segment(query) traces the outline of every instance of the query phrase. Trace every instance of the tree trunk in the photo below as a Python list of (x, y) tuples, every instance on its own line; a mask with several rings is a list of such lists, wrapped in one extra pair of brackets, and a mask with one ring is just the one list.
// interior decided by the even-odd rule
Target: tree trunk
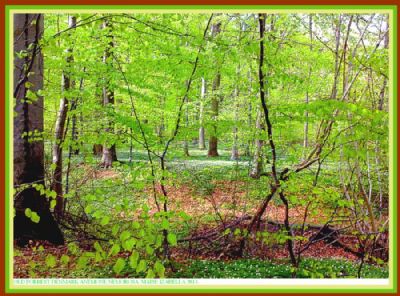
[[(115, 144), (110, 145), (106, 143), (103, 146), (102, 156), (101, 163), (101, 167), (108, 168), (112, 167), (112, 163), (117, 160)], [(110, 83), (111, 82), (107, 81), (106, 85), (103, 89), (103, 102), (104, 106), (110, 105), (114, 105), (114, 91), (110, 87)], [(103, 59), (104, 63), (111, 66), (112, 62), (110, 62), (112, 49), (114, 47), (113, 38), (112, 34), (110, 32), (107, 36), (110, 40), (106, 48)], [(110, 119), (109, 126), (106, 130), (108, 132), (113, 132), (113, 123)], [(106, 20), (103, 24), (103, 29), (111, 26)]]
[(202, 77), (201, 96), (199, 115), (200, 126), (199, 131), (199, 148), (200, 150), (204, 150), (206, 149), (205, 140), (204, 118), (204, 101), (206, 94), (206, 88), (207, 88), (206, 84), (206, 80), (203, 78)]
[[(234, 96), (235, 100), (235, 109), (234, 113), (235, 119), (234, 117), (235, 125), (233, 128), (233, 142), (231, 154), (231, 160), (237, 160), (239, 159), (238, 142), (238, 127), (237, 127), (239, 108), (239, 104), (238, 99), (239, 101), (238, 95), (239, 97), (239, 91), (238, 84), (236, 84)], [(240, 68), (239, 66), (237, 70), (237, 74), (239, 77)]]
[[(215, 157), (219, 156), (218, 151), (217, 125), (217, 121), (219, 110), (219, 95), (216, 93), (219, 91), (220, 83), (221, 76), (218, 69), (218, 71), (213, 81), (212, 92), (211, 107), (212, 123), (212, 127), (211, 134), (209, 140), (209, 144), (208, 157)], [(220, 33), (221, 27), (221, 23), (214, 23), (211, 28), (211, 33), (213, 38)]]
[[(189, 107), (188, 102), (189, 104), (189, 99), (187, 95), (185, 98), (185, 106), (186, 104), (185, 113), (185, 121), (186, 133), (188, 132), (189, 122)], [(186, 134), (185, 137), (183, 148), (184, 156), (185, 156), (189, 157), (189, 146), (188, 137)], [(187, 80), (186, 83), (186, 88), (189, 82)]]
[[(262, 149), (264, 145), (264, 141), (257, 136), (256, 140), (255, 141), (255, 149), (252, 168), (250, 172), (249, 176), (255, 179), (259, 179), (263, 169), (263, 156)], [(264, 132), (265, 131), (265, 127), (263, 119), (260, 108), (258, 106), (257, 111), (256, 125), (257, 133), (258, 135)]]
[(342, 15), (340, 14), (339, 13), (339, 17), (336, 23), (335, 32), (335, 67), (334, 80), (332, 89), (331, 96), (330, 98), (335, 100), (337, 96), (337, 87), (339, 75), (340, 66), (339, 51), (340, 44), (341, 32)]
[[(53, 159), (52, 161), (55, 166), (52, 178), (52, 184), (51, 186), (52, 190), (56, 192), (56, 205), (54, 209), (55, 216), (59, 220), (63, 215), (63, 208), (64, 210), (63, 201), (62, 178), (62, 165), (63, 167), (62, 150), (63, 150), (62, 145), (64, 141), (65, 126), (69, 105), (68, 94), (63, 93), (64, 97), (60, 101), (60, 105), (55, 127), (55, 142), (53, 146), (53, 150), (52, 155)], [(67, 51), (67, 58), (66, 56), (67, 67), (66, 71), (63, 72), (62, 77), (63, 91), (68, 92), (74, 85), (74, 81), (71, 80), (70, 73), (70, 69), (72, 62), (73, 64), (72, 48), (68, 48)], [(76, 19), (73, 15), (68, 17), (69, 28), (75, 28), (76, 24)]]
[[(43, 14), (15, 14), (14, 19), (14, 53), (27, 51), (26, 57), (20, 58), (14, 54), (14, 97), (16, 99), (14, 125), (14, 186), (17, 187), (27, 183), (27, 188), (17, 193), (14, 198), (15, 215), (14, 220), (14, 237), (18, 245), (24, 246), (30, 239), (46, 240), (54, 244), (64, 244), (63, 235), (52, 215), (49, 208), (49, 203), (46, 197), (40, 194), (39, 190), (30, 185), (44, 186), (44, 145), (43, 140), (30, 141), (26, 134), (36, 131), (43, 132), (43, 97), (38, 96), (35, 101), (28, 103), (27, 94), (28, 90), (35, 93), (43, 87), (43, 58), (38, 44), (43, 32)], [(35, 216), (29, 215), (29, 209), (40, 217), (38, 222)], [(29, 81), (29, 90), (27, 85)]]
[[(308, 140), (309, 120), (309, 116), (307, 111), (305, 111), (304, 135), (303, 147), (304, 149), (304, 156), (303, 154), (304, 158), (306, 154), (306, 149), (308, 146)], [(306, 105), (308, 105), (309, 101), (309, 86), (311, 81), (312, 65), (310, 62), (309, 68), (307, 85), (305, 101)], [(310, 13), (309, 18), (309, 26), (310, 46), (310, 54), (312, 51), (312, 44), (313, 40), (312, 29), (312, 16)]]
[[(250, 70), (248, 74), (249, 80), (249, 92), (247, 102), (247, 122), (249, 131), (252, 130), (252, 103), (251, 99), (252, 93), (252, 77), (251, 72)], [(250, 156), (251, 155), (250, 151), (251, 141), (252, 143), (251, 139), (248, 139), (246, 146), (244, 155), (246, 156)]]
[[(159, 122), (156, 127), (156, 136), (157, 134), (159, 144), (162, 144), (163, 142), (165, 128), (164, 117), (165, 99), (163, 96), (160, 100), (161, 113), (159, 117)], [(148, 123), (146, 122), (144, 121), (144, 123)]]
[(99, 156), (102, 156), (103, 149), (103, 145), (99, 144), (94, 144), (93, 147), (93, 155), (101, 157)]
[[(375, 160), (377, 177), (378, 181), (379, 191), (379, 211), (380, 215), (381, 215), (383, 207), (383, 199), (382, 184), (381, 180), (382, 180), (380, 169), (380, 162), (379, 157), (380, 151), (379, 142), (378, 139), (375, 143)], [(386, 76), (385, 75), (382, 87), (379, 95), (378, 110), (382, 111), (384, 106), (386, 89), (388, 80)], [(389, 48), (389, 20), (387, 16), (386, 21), (386, 32), (384, 38), (384, 48), (387, 49)]]
[[(383, 110), (383, 108), (385, 100), (385, 93), (387, 85), (388, 80), (386, 76), (385, 75), (383, 83), (379, 96), (378, 110)], [(386, 21), (386, 31), (384, 37), (384, 48), (387, 49), (389, 48), (389, 30), (388, 32), (389, 26), (389, 21), (387, 16)]]

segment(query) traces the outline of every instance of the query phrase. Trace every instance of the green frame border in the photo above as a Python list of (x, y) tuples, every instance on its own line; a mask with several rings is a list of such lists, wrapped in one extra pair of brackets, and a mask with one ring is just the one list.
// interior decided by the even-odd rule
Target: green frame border
[[(6, 163), (5, 178), (5, 227), (6, 241), (5, 252), (5, 293), (52, 293), (56, 292), (81, 293), (189, 293), (312, 293), (393, 293), (397, 292), (397, 278), (398, 274), (397, 249), (397, 155), (397, 53), (397, 5), (392, 5), (5, 5), (5, 12), (5, 119), (5, 157)], [(318, 10), (320, 12), (328, 12), (332, 10), (353, 10), (362, 11), (390, 10), (392, 14), (392, 29), (390, 33), (391, 39), (391, 60), (389, 64), (389, 77), (393, 80), (389, 82), (389, 97), (391, 101), (389, 113), (389, 167), (391, 187), (390, 212), (391, 218), (389, 224), (391, 233), (389, 246), (392, 256), (391, 260), (392, 268), (388, 270), (393, 272), (388, 276), (392, 281), (392, 287), (387, 288), (349, 287), (304, 287), (278, 288), (274, 287), (256, 288), (246, 287), (228, 288), (218, 287), (212, 288), (197, 286), (190, 288), (171, 288), (164, 286), (157, 288), (102, 288), (83, 287), (79, 289), (73, 286), (69, 288), (49, 286), (52, 288), (11, 288), (10, 283), (13, 278), (10, 274), (10, 256), (12, 252), (10, 230), (11, 214), (9, 210), (12, 190), (11, 162), (10, 158), (12, 154), (12, 139), (10, 133), (12, 126), (10, 107), (13, 101), (9, 99), (10, 91), (10, 59), (9, 45), (10, 39), (10, 10), (61, 10), (88, 10), (103, 9), (111, 10), (126, 9), (149, 10), (183, 10), (183, 12), (190, 10), (252, 10), (261, 9), (265, 10), (300, 11)]]

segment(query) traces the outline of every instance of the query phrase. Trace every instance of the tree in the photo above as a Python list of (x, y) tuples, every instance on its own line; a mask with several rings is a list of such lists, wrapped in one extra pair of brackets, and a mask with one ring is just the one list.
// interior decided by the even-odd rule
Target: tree
[[(303, 145), (304, 149), (307, 149), (308, 145), (308, 141), (309, 119), (308, 113), (306, 110), (305, 115), (304, 132), (304, 136)], [(305, 104), (309, 104), (309, 91), (308, 89), (311, 81), (312, 65), (310, 62), (309, 69), (307, 82), (307, 86), (305, 100)], [(309, 28), (310, 44), (309, 48), (311, 53), (313, 49), (312, 46), (313, 39), (312, 32), (312, 16), (310, 13), (309, 18)]]
[[(208, 157), (215, 157), (219, 156), (218, 151), (217, 125), (217, 122), (219, 110), (219, 97), (218, 93), (220, 85), (221, 75), (218, 69), (214, 78), (212, 86), (211, 110), (212, 120), (213, 121), (212, 126), (212, 130), (210, 134), (209, 142)], [(211, 34), (214, 39), (220, 32), (221, 30), (221, 22), (217, 22), (212, 25), (211, 30)]]
[[(68, 48), (66, 60), (67, 68), (62, 75), (62, 87), (64, 94), (63, 98), (61, 99), (55, 127), (55, 142), (53, 146), (53, 165), (55, 166), (53, 174), (51, 187), (56, 193), (56, 205), (54, 210), (57, 220), (62, 217), (64, 208), (63, 203), (62, 176), (62, 168), (63, 160), (62, 153), (63, 149), (62, 146), (64, 141), (65, 127), (69, 105), (69, 91), (74, 87), (74, 82), (71, 78), (71, 70), (73, 61), (72, 48)], [(75, 28), (76, 24), (76, 17), (72, 16), (68, 16), (69, 29)]]
[[(111, 23), (107, 19), (103, 24), (103, 29), (108, 29), (111, 31), (107, 31), (107, 38), (109, 41), (106, 47), (106, 49), (104, 54), (103, 61), (108, 68), (112, 67), (112, 50), (114, 46)], [(112, 167), (112, 162), (117, 161), (117, 156), (115, 147), (115, 143), (110, 146), (109, 144), (104, 144), (102, 154), (101, 165), (106, 168)], [(114, 103), (114, 92), (110, 84), (110, 80), (107, 76), (106, 80), (106, 84), (103, 88), (103, 103), (105, 107), (111, 107)], [(111, 131), (113, 127), (112, 121), (110, 121), (107, 131)], [(109, 72), (105, 73), (105, 75)]]
[(203, 150), (206, 149), (205, 140), (204, 118), (204, 98), (205, 100), (207, 86), (206, 85), (206, 81), (202, 76), (201, 80), (202, 84), (201, 85), (200, 106), (199, 111), (199, 119), (200, 123), (199, 134), (199, 149)]
[(260, 110), (261, 106), (259, 105), (258, 104), (257, 111), (256, 122), (256, 126), (257, 136), (255, 140), (255, 148), (254, 152), (252, 168), (249, 174), (249, 176), (255, 179), (256, 179), (260, 178), (263, 168), (263, 151), (264, 141), (262, 138), (261, 134), (266, 132), (265, 131), (265, 126), (264, 119), (262, 115)]
[(50, 211), (50, 204), (44, 193), (44, 145), (42, 137), (43, 125), (43, 98), (39, 92), (43, 86), (43, 59), (39, 44), (43, 31), (43, 14), (15, 14), (14, 19), (14, 90), (15, 106), (14, 129), (14, 186), (18, 189), (14, 199), (15, 214), (14, 221), (14, 237), (19, 245), (24, 245), (31, 239), (46, 240), (55, 244), (64, 244), (64, 239), (62, 233)]

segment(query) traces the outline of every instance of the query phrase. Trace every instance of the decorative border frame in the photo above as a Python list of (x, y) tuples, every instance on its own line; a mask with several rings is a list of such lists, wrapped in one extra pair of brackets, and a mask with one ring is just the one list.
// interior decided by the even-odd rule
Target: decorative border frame
[[(10, 293), (67, 293), (161, 293), (201, 293), (289, 293), (330, 293), (334, 292), (341, 293), (392, 293), (397, 291), (397, 269), (398, 265), (397, 250), (397, 176), (397, 128), (398, 124), (397, 85), (397, 15), (397, 6), (391, 5), (289, 5), (242, 5), (238, 6), (228, 5), (203, 6), (197, 5), (37, 5), (6, 5), (5, 11), (5, 128), (5, 231), (5, 292)], [(312, 280), (286, 279), (279, 284), (267, 285), (259, 285), (255, 282), (250, 286), (246, 285), (235, 287), (229, 284), (195, 285), (191, 284), (173, 285), (140, 285), (129, 287), (122, 285), (105, 285), (100, 287), (96, 285), (67, 286), (57, 285), (15, 285), (13, 277), (13, 246), (12, 235), (13, 231), (12, 214), (12, 200), (13, 183), (12, 179), (13, 165), (11, 158), (13, 154), (13, 123), (12, 119), (13, 109), (12, 102), (13, 76), (12, 43), (12, 14), (17, 13), (30, 13), (85, 12), (94, 11), (103, 13), (110, 12), (126, 11), (141, 13), (161, 13), (176, 12), (187, 13), (220, 12), (233, 11), (237, 12), (264, 11), (270, 13), (291, 13), (295, 12), (310, 13), (328, 13), (332, 12), (359, 13), (377, 12), (389, 14), (389, 39), (389, 180), (389, 285), (385, 286), (363, 285), (360, 281), (372, 281), (370, 280), (357, 279), (351, 280)], [(310, 285), (311, 281), (319, 281), (320, 284)], [(291, 282), (299, 282), (295, 285), (291, 285)], [(327, 283), (332, 285), (326, 287)]]

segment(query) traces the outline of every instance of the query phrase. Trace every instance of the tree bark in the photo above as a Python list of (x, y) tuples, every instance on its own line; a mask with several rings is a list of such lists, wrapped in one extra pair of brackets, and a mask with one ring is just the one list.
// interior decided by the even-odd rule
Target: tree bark
[[(259, 135), (255, 140), (255, 149), (253, 159), (253, 164), (249, 176), (255, 179), (259, 179), (261, 175), (263, 168), (263, 156), (262, 149), (264, 145), (264, 140), (260, 139), (259, 140)], [(257, 111), (256, 126), (257, 132), (258, 134), (265, 130), (264, 120), (263, 119), (260, 108), (258, 106)]]
[[(55, 142), (53, 146), (52, 161), (55, 168), (53, 172), (51, 189), (56, 192), (56, 205), (54, 209), (55, 216), (59, 220), (63, 215), (63, 208), (64, 210), (63, 201), (62, 176), (63, 162), (62, 153), (63, 149), (62, 147), (64, 140), (65, 126), (69, 105), (69, 101), (67, 92), (74, 86), (74, 82), (71, 78), (70, 72), (71, 64), (73, 63), (72, 48), (68, 48), (66, 60), (67, 64), (67, 69), (62, 73), (62, 78), (64, 97), (60, 101), (60, 105), (55, 127)], [(69, 28), (75, 28), (76, 24), (76, 19), (73, 15), (68, 17)]]
[[(219, 156), (218, 151), (217, 125), (217, 122), (219, 110), (219, 97), (217, 93), (219, 91), (220, 83), (221, 76), (218, 69), (218, 71), (213, 81), (212, 90), (211, 106), (212, 124), (211, 132), (209, 140), (209, 144), (208, 155), (210, 157), (215, 157)], [(221, 23), (219, 22), (213, 24), (211, 28), (211, 32), (213, 39), (220, 33), (221, 27)]]
[[(303, 147), (304, 149), (304, 158), (305, 156), (306, 149), (308, 146), (308, 140), (309, 120), (309, 116), (307, 111), (305, 111), (304, 135)], [(310, 63), (309, 67), (306, 93), (305, 102), (307, 106), (309, 102), (309, 86), (311, 82), (312, 64)], [(313, 22), (312, 24), (312, 16), (310, 13), (309, 18), (309, 28), (310, 44), (309, 49), (310, 47), (310, 53), (312, 53), (312, 48), (313, 50), (312, 44), (313, 40), (312, 29)]]
[[(38, 44), (43, 32), (43, 14), (15, 14), (14, 19), (14, 53), (19, 53), (23, 50), (27, 52), (26, 57), (19, 57), (14, 54), (14, 97), (16, 99), (14, 125), (14, 186), (18, 187), (25, 184), (27, 187), (16, 194), (14, 198), (15, 215), (14, 220), (14, 238), (19, 246), (24, 246), (31, 239), (46, 240), (54, 244), (64, 244), (64, 238), (49, 208), (49, 202), (33, 185), (44, 186), (44, 144), (42, 139), (35, 139), (31, 142), (27, 135), (35, 131), (41, 133), (43, 129), (43, 98), (36, 93), (43, 87), (43, 58)], [(28, 208), (40, 217), (39, 221), (33, 222), (26, 214)], [(36, 99), (28, 104), (27, 94), (28, 90), (36, 95)]]
[[(112, 167), (112, 162), (117, 161), (117, 157), (115, 144), (110, 145), (106, 143), (103, 146), (102, 156), (101, 163), (101, 167), (108, 168)], [(114, 91), (110, 87), (110, 83), (111, 82), (107, 81), (106, 85), (103, 89), (103, 102), (104, 106), (110, 105), (114, 105)], [(109, 40), (109, 42), (104, 53), (103, 62), (107, 65), (111, 66), (112, 63), (110, 61), (112, 48), (114, 47), (113, 38), (112, 34), (110, 32), (107, 36)], [(113, 132), (113, 123), (110, 119), (109, 123), (109, 127), (105, 130), (108, 132)], [(109, 22), (105, 21), (103, 24), (103, 29), (111, 26)]]
[(94, 144), (93, 147), (93, 155), (98, 156), (102, 156), (103, 146), (104, 145), (98, 144)]
[(335, 32), (335, 67), (334, 80), (331, 95), (331, 99), (336, 99), (337, 95), (337, 87), (339, 75), (340, 68), (339, 49), (340, 45), (341, 31), (342, 15), (340, 14), (339, 14), (339, 17), (336, 23)]
[[(189, 122), (189, 99), (187, 95), (185, 98), (185, 106), (186, 104), (185, 113), (185, 122), (186, 132), (188, 132)], [(185, 135), (185, 138), (183, 148), (184, 156), (189, 157), (189, 144), (188, 140), (189, 140), (187, 135)], [(186, 81), (186, 86), (187, 88), (188, 81)]]
[[(251, 72), (250, 70), (248, 74), (249, 80), (249, 87), (247, 103), (247, 123), (249, 131), (252, 130), (252, 121), (253, 123), (252, 116), (252, 110), (253, 110), (251, 97), (252, 95), (252, 77)], [(250, 151), (251, 141), (252, 143), (251, 139), (249, 139), (246, 144), (246, 146), (244, 154), (245, 156), (249, 156), (251, 155)]]
[[(231, 154), (231, 160), (237, 160), (239, 159), (238, 138), (238, 126), (237, 128), (239, 117), (239, 90), (240, 70), (240, 62), (236, 70), (236, 79), (237, 79), (234, 92), (234, 104), (235, 102), (234, 111), (234, 120), (235, 124), (233, 128), (233, 142)], [(238, 42), (240, 42), (241, 38), (241, 33), (246, 30), (245, 29), (245, 25), (241, 23), (241, 30), (238, 37)]]
[(201, 94), (201, 98), (200, 96), (201, 101), (200, 102), (199, 119), (200, 123), (199, 134), (199, 149), (202, 150), (206, 149), (205, 140), (204, 118), (204, 101), (206, 94), (206, 88), (207, 88), (206, 84), (206, 80), (203, 78), (202, 77)]

